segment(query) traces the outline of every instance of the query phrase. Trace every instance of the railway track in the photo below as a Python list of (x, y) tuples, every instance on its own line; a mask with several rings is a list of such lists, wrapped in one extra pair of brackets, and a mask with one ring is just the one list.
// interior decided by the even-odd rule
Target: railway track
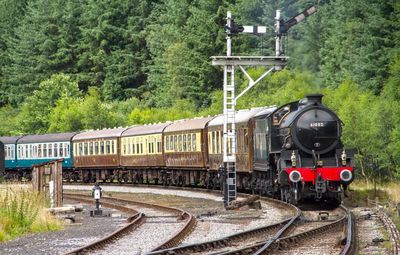
[[(310, 222), (301, 222), (300, 217), (301, 211), (298, 209), (296, 215), (279, 223), (243, 232), (223, 238), (207, 242), (192, 244), (173, 248), (150, 253), (147, 255), (172, 254), (246, 254), (312, 254), (313, 252), (308, 244), (313, 243), (320, 246), (323, 241), (329, 242), (329, 246), (333, 247), (338, 251), (337, 254), (354, 254), (356, 245), (354, 233), (355, 233), (354, 217), (347, 208), (342, 207), (343, 212), (343, 216), (338, 219), (331, 222), (319, 222), (320, 226), (314, 227), (307, 226), (305, 231), (294, 231), (298, 228), (303, 228)], [(301, 249), (295, 248), (302, 245), (307, 244), (308, 248), (306, 248), (304, 253), (301, 253)], [(334, 233), (341, 233), (340, 243), (337, 243), (335, 237)], [(331, 249), (327, 254), (334, 254)], [(319, 250), (314, 254), (322, 254)]]
[[(338, 254), (347, 255), (354, 254), (356, 246), (355, 233), (355, 226), (354, 217), (350, 211), (345, 207), (341, 207), (345, 214), (339, 219), (327, 224), (298, 233), (290, 235), (285, 234), (278, 238), (272, 238), (266, 242), (257, 244), (232, 251), (225, 252), (220, 254), (287, 254), (324, 254), (319, 250), (315, 251), (310, 245), (320, 246), (327, 242), (328, 246), (331, 247), (340, 246), (339, 249)], [(340, 243), (332, 243), (335, 241), (331, 239), (333, 233), (342, 233), (343, 230), (342, 238)], [(286, 233), (289, 233), (295, 229), (297, 224), (292, 224)], [(324, 247), (326, 254), (337, 254), (333, 251), (326, 251), (326, 247)], [(303, 244), (303, 250), (301, 247)]]
[(381, 220), (385, 227), (388, 232), (392, 248), (391, 249), (391, 254), (396, 255), (400, 253), (400, 234), (396, 226), (393, 222), (389, 216), (383, 209), (377, 211), (377, 214), (380, 220)]
[[(102, 197), (102, 205), (106, 207), (113, 208), (130, 214), (131, 215), (128, 219), (128, 223), (114, 232), (100, 239), (67, 253), (68, 254), (82, 254), (93, 253), (97, 254), (103, 252), (107, 254), (108, 252), (103, 249), (109, 249), (113, 250), (114, 243), (124, 241), (132, 243), (130, 236), (135, 229), (143, 228), (146, 223), (159, 225), (167, 219), (176, 219), (176, 221), (171, 222), (168, 224), (179, 223), (178, 231), (174, 229), (174, 233), (168, 240), (159, 243), (157, 247), (150, 249), (153, 251), (170, 248), (179, 244), (193, 229), (195, 225), (195, 218), (189, 213), (180, 209), (164, 206), (122, 199), (107, 197)], [(93, 204), (93, 200), (90, 196), (84, 195), (68, 194), (64, 194), (65, 199), (66, 198), (85, 203)], [(163, 215), (161, 214), (149, 216), (137, 211), (139, 209), (143, 210), (154, 215), (154, 211), (168, 212), (168, 215)], [(156, 240), (152, 240), (153, 245)], [(162, 230), (157, 226), (155, 227)]]
[(186, 245), (147, 253), (148, 255), (175, 254), (218, 254), (226, 252), (228, 250), (236, 250), (238, 245), (242, 246), (264, 241), (281, 235), (301, 215), (301, 211), (296, 207), (278, 200), (267, 198), (262, 198), (262, 200), (276, 205), (276, 206), (285, 208), (285, 209), (293, 211), (293, 216), (274, 224), (259, 227), (214, 240)]

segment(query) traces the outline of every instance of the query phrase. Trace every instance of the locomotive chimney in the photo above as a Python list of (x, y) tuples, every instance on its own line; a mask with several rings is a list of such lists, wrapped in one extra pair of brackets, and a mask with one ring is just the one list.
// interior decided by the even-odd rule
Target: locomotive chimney
[(322, 100), (323, 94), (310, 94), (306, 96), (307, 100), (309, 104), (317, 104), (317, 103), (321, 104), (322, 102)]

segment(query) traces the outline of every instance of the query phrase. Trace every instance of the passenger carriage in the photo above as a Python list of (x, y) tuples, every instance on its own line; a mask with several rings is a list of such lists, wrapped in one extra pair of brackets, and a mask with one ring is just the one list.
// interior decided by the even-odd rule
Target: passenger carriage
[[(1, 139), (6, 141), (6, 165), (9, 170), (10, 176), (6, 178), (21, 179), (22, 176), (30, 180), (31, 176), (31, 169), (33, 165), (39, 164), (57, 159), (64, 159), (63, 164), (63, 169), (71, 169), (73, 166), (71, 139), (76, 133), (72, 132), (70, 133), (58, 133), (38, 135), (30, 135), (15, 137), (2, 137)], [(12, 171), (17, 170), (19, 171)]]
[[(236, 136), (236, 169), (238, 177), (237, 180), (237, 184), (239, 188), (245, 187), (249, 187), (250, 183), (249, 173), (251, 173), (253, 168), (253, 135), (254, 123), (250, 121), (252, 117), (264, 109), (265, 108), (254, 108), (249, 110), (240, 110), (235, 114)], [(219, 168), (223, 166), (223, 115), (219, 115), (208, 123), (208, 140), (209, 168), (213, 171), (218, 171)], [(227, 129), (231, 129), (229, 125)], [(231, 144), (231, 141), (227, 142)]]
[(208, 148), (207, 139), (207, 123), (214, 118), (212, 117), (208, 117), (204, 118), (197, 118), (177, 121), (166, 127), (164, 131), (164, 157), (167, 168), (171, 169), (171, 177), (172, 182), (181, 185), (197, 184), (197, 183), (206, 181), (206, 169), (208, 162), (208, 157), (207, 152)]
[(82, 132), (74, 136), (72, 140), (74, 152), (74, 165), (76, 170), (66, 178), (75, 180), (74, 179), (79, 178), (85, 182), (101, 180), (105, 181), (108, 180), (119, 179), (119, 173), (120, 159), (119, 155), (120, 151), (120, 140), (121, 134), (128, 128), (116, 128), (112, 129), (97, 130)]
[(64, 159), (63, 164), (63, 168), (73, 168), (73, 163), (71, 141), (72, 137), (77, 133), (72, 132), (70, 133), (58, 133), (38, 135), (27, 135), (22, 137), (17, 140), (17, 157), (18, 159), (17, 164), (18, 168), (25, 168), (30, 169), (33, 165), (51, 161), (57, 159)]
[(157, 183), (161, 176), (165, 171), (165, 164), (163, 150), (163, 130), (172, 123), (169, 123), (164, 123), (140, 126), (136, 126), (126, 129), (121, 136), (121, 146), (120, 150), (121, 154), (120, 160), (122, 169), (125, 170), (123, 176), (124, 181), (128, 181), (134, 183), (143, 183), (145, 178), (153, 180)]
[(23, 136), (8, 136), (4, 137), (0, 137), (0, 141), (4, 144), (4, 157), (5, 169), (9, 171), (12, 170), (16, 170), (17, 168), (17, 162), (16, 147), (17, 141)]

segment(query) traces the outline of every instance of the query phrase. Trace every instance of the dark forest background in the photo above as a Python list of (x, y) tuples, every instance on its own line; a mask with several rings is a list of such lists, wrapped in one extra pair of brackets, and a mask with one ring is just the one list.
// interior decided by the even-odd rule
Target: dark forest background
[[(225, 54), (225, 35), (223, 27), (227, 10), (231, 10), (237, 22), (246, 25), (267, 25), (270, 32), (261, 37), (242, 35), (235, 38), (233, 52), (237, 55), (273, 55), (273, 18), (278, 7), (286, 19), (315, 4), (318, 12), (290, 30), (286, 54), (291, 57), (287, 68), (268, 77), (238, 102), (238, 109), (286, 103), (300, 98), (309, 93), (321, 92), (325, 94), (324, 102), (338, 113), (345, 124), (343, 137), (346, 147), (356, 149), (361, 174), (369, 178), (377, 174), (400, 178), (400, 2), (395, 0), (384, 1), (362, 0), (310, 1), (274, 0), (154, 0), (0, 0), (0, 135), (74, 131), (159, 122), (191, 117), (220, 114), (222, 110), (222, 70), (211, 65), (210, 56)], [(247, 81), (238, 73), (237, 82), (239, 90), (247, 86)], [(248, 71), (255, 78), (262, 74), (263, 70), (255, 68)]]

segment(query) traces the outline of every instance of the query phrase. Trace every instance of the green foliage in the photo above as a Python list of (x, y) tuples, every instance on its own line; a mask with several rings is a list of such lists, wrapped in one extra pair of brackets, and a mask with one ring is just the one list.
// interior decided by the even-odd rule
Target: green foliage
[(128, 124), (133, 125), (140, 125), (152, 123), (171, 121), (179, 119), (191, 118), (196, 116), (195, 108), (194, 104), (187, 100), (177, 100), (173, 106), (169, 108), (135, 108), (129, 115), (128, 120)]
[(22, 105), (21, 110), (17, 118), (19, 123), (19, 128), (21, 133), (35, 132), (36, 133), (43, 133), (47, 132), (49, 125), (49, 120), (48, 115), (56, 105), (57, 101), (61, 98), (75, 98), (81, 96), (77, 83), (71, 80), (69, 76), (62, 74), (58, 74), (40, 83), (39, 89), (33, 92), (33, 94), (27, 98), (24, 104)]

